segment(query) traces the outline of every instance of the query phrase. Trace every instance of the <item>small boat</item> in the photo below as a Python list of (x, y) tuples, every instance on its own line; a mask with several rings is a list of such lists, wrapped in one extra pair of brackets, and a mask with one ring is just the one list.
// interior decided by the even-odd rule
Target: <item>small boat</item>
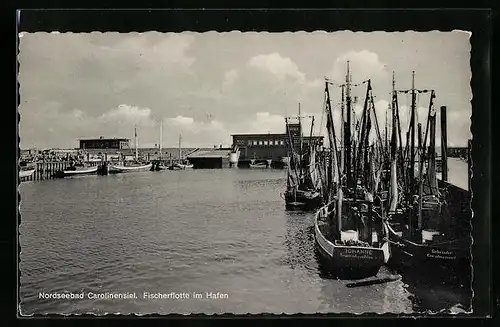
[(170, 170), (180, 170), (189, 169), (193, 168), (193, 164), (190, 164), (187, 160), (183, 160), (182, 158), (181, 139), (181, 135), (179, 135), (179, 144), (178, 148), (179, 154), (179, 161), (180, 162), (171, 164), (168, 168)]
[(109, 165), (108, 168), (108, 173), (115, 173), (113, 174), (120, 173), (128, 173), (133, 172), (150, 171), (152, 166), (150, 162), (149, 164), (137, 165), (132, 165), (128, 166), (122, 165)]
[(160, 163), (155, 163), (157, 164), (152, 165), (151, 170), (154, 171), (161, 171), (170, 169), (170, 167), (168, 166), (166, 166)]
[(96, 174), (98, 170), (98, 166), (88, 167), (79, 167), (73, 166), (64, 170), (56, 172), (56, 177), (61, 178), (75, 176), (80, 176), (87, 175)]
[(251, 162), (249, 165), (250, 168), (267, 168), (267, 163), (259, 162)]
[(27, 178), (33, 175), (36, 169), (34, 168), (28, 168), (24, 169), (24, 167), (20, 170), (19, 174), (19, 178)]
[(111, 164), (108, 167), (108, 173), (114, 174), (119, 173), (141, 172), (142, 171), (151, 171), (152, 163), (143, 163), (139, 161), (138, 150), (138, 145), (137, 130), (134, 126), (135, 150), (135, 161), (129, 165), (119, 164), (121, 165)]
[(189, 169), (193, 168), (193, 164), (187, 164), (175, 163), (169, 168), (172, 170), (176, 170)]

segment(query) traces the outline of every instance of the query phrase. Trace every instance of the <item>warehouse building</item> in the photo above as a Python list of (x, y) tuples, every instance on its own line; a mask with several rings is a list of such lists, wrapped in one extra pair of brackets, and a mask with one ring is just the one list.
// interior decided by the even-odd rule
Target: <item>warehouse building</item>
[(101, 137), (97, 139), (83, 139), (79, 140), (80, 144), (79, 148), (82, 149), (130, 149), (130, 140), (126, 138), (105, 138)]
[[(291, 141), (295, 149), (299, 149), (301, 140), (300, 136), (301, 124), (288, 124), (287, 127), (286, 132), (281, 134), (232, 134), (233, 146), (237, 146), (240, 151), (240, 160), (263, 159), (269, 159), (278, 161), (285, 157), (289, 156), (290, 147), (289, 145)], [(323, 146), (324, 136), (304, 136), (302, 139), (302, 144), (304, 148), (307, 148), (310, 142), (315, 142), (313, 143), (319, 146)]]

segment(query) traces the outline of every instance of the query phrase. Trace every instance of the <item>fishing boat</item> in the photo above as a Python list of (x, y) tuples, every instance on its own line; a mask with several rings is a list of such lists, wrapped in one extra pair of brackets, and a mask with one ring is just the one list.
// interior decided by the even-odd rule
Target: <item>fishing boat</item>
[[(337, 277), (343, 279), (360, 279), (375, 276), (383, 265), (387, 263), (391, 255), (388, 237), (388, 229), (384, 222), (383, 202), (380, 196), (380, 186), (378, 174), (374, 168), (375, 164), (382, 165), (381, 155), (375, 146), (369, 144), (369, 135), (371, 128), (371, 116), (374, 116), (376, 129), (378, 132), (378, 126), (371, 87), (371, 83), (368, 79), (365, 102), (358, 132), (351, 136), (351, 108), (349, 64), (347, 70), (346, 85), (341, 85), (342, 91), (341, 122), (342, 131), (340, 152), (335, 133), (329, 87), (329, 80), (325, 82), (327, 126), (327, 131), (330, 145), (329, 160), (325, 163), (324, 176), (321, 178), (325, 196), (330, 201), (316, 212), (314, 220), (314, 230), (315, 242), (320, 261)], [(347, 107), (344, 111), (344, 89), (346, 89), (346, 101)], [(379, 144), (381, 144), (380, 134), (377, 133)], [(341, 160), (337, 159), (340, 153)]]
[(180, 170), (189, 169), (193, 168), (193, 164), (190, 164), (189, 161), (185, 160), (182, 159), (181, 139), (181, 135), (179, 135), (178, 151), (179, 155), (179, 161), (175, 163), (171, 163), (171, 164), (168, 169), (171, 170)]
[(128, 173), (135, 172), (150, 171), (152, 167), (152, 163), (148, 163), (140, 162), (138, 156), (138, 143), (137, 130), (138, 129), (134, 128), (135, 150), (135, 161), (130, 163), (126, 163), (122, 161), (120, 164), (108, 164), (108, 173), (114, 174), (121, 173)]
[[(413, 76), (411, 91), (412, 95), (412, 115), (409, 128), (410, 138), (408, 157), (404, 158), (407, 165), (401, 169), (403, 173), (415, 171), (412, 165), (417, 162), (417, 174), (408, 173), (399, 180), (400, 188), (404, 190), (397, 211), (389, 212), (387, 224), (394, 254), (392, 264), (407, 271), (405, 268), (426, 273), (426, 276), (448, 281), (455, 279), (462, 284), (464, 279), (470, 278), (470, 220), (471, 214), (470, 209), (462, 205), (470, 200), (470, 191), (463, 190), (444, 181), (439, 181), (437, 177), (436, 152), (436, 113), (434, 106), (435, 90), (429, 90), (430, 96), (425, 136), (422, 141), (422, 135), (418, 132), (418, 147), (415, 146), (415, 93), (427, 91), (415, 89)], [(440, 125), (446, 127), (446, 122), (442, 121)], [(441, 150), (446, 152), (446, 143)], [(428, 135), (430, 145), (427, 147)], [(441, 131), (442, 136), (447, 131)], [(396, 97), (396, 110), (398, 110)], [(412, 159), (418, 157), (417, 161)]]
[[(300, 113), (300, 103), (299, 105), (299, 115), (296, 117), (289, 117), (285, 118), (289, 149), (288, 164), (286, 165), (287, 169), (287, 186), (284, 195), (285, 205), (287, 209), (301, 209), (306, 210), (319, 208), (323, 203), (323, 199), (321, 193), (319, 176), (316, 158), (317, 145), (313, 140), (312, 134), (314, 126), (314, 116), (309, 116), (306, 118), (311, 118), (311, 130), (307, 149), (304, 149), (302, 133), (302, 119), (307, 117), (302, 117)], [(297, 119), (299, 124), (291, 124), (290, 119)]]
[(164, 164), (164, 162), (162, 156), (162, 139), (163, 141), (162, 132), (162, 128), (163, 122), (160, 118), (159, 140), (158, 147), (159, 158), (152, 164), (151, 170), (154, 171), (161, 171), (168, 170), (169, 166)]
[(80, 166), (74, 165), (67, 168), (67, 169), (56, 172), (55, 177), (62, 178), (67, 177), (88, 175), (97, 174), (98, 168), (98, 166), (94, 166), (90, 167)]

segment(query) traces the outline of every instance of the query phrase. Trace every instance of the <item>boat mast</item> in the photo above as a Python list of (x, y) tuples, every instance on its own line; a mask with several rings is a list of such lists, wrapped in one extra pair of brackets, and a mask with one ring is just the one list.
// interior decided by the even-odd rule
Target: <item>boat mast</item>
[(135, 125), (134, 128), (134, 135), (135, 151), (135, 159), (137, 163), (138, 160), (138, 144), (137, 129)]
[(345, 146), (343, 140), (344, 140), (345, 126), (345, 122), (344, 118), (345, 112), (344, 114), (345, 109), (344, 105), (345, 97), (344, 90), (346, 85), (342, 85), (341, 88), (342, 92), (341, 103), (341, 137), (340, 144), (341, 148), (340, 157), (340, 181), (342, 185), (342, 176), (344, 172), (345, 162), (345, 155), (344, 157)]
[(389, 103), (387, 108), (385, 112), (385, 122), (384, 141), (384, 147), (387, 158), (390, 158), (390, 156), (388, 156), (389, 150), (388, 152), (389, 147), (388, 140), (388, 111), (391, 110), (391, 104)]
[(398, 193), (397, 163), (398, 157), (398, 143), (397, 130), (398, 126), (397, 123), (397, 97), (395, 89), (395, 85), (394, 72), (393, 73), (393, 79), (392, 83), (393, 87), (392, 108), (391, 112), (392, 116), (392, 129), (390, 145), (390, 157), (391, 161), (390, 168), (390, 188), (391, 194), (389, 207), (388, 212), (394, 213), (397, 207), (399, 194)]
[(411, 136), (410, 145), (410, 173), (411, 171), (410, 180), (411, 190), (414, 191), (415, 189), (415, 170), (414, 172), (415, 166), (415, 117), (416, 96), (415, 89), (415, 73), (413, 70), (412, 75), (412, 90), (411, 96), (412, 100), (411, 107), (411, 115), (410, 138)]
[(178, 149), (179, 153), (179, 165), (181, 162), (181, 134), (179, 134), (179, 151)]
[(349, 61), (347, 61), (346, 87), (346, 115), (347, 113), (346, 131), (344, 141), (344, 146), (346, 150), (345, 157), (346, 155), (346, 164), (345, 166), (346, 170), (347, 186), (348, 188), (352, 187), (351, 164), (351, 109), (350, 78)]
[(299, 149), (300, 169), (300, 175), (299, 180), (302, 180), (303, 176), (303, 146), (302, 133), (301, 116), (301, 112), (300, 103), (298, 103), (298, 112), (299, 132)]
[(159, 157), (161, 161), (162, 155), (162, 124), (163, 120), (161, 118), (160, 123), (160, 132), (159, 147), (159, 151), (160, 155)]

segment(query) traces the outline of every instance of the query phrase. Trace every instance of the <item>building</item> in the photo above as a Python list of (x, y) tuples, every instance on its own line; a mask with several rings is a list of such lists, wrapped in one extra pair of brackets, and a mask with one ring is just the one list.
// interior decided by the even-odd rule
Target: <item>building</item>
[[(289, 156), (290, 143), (291, 141), (297, 150), (300, 146), (301, 141), (300, 134), (300, 124), (288, 124), (286, 127), (286, 133), (278, 134), (232, 134), (233, 146), (238, 146), (240, 153), (240, 160), (251, 159), (270, 159), (278, 161), (282, 158)], [(301, 138), (303, 147), (307, 147), (311, 140), (316, 144), (322, 146), (324, 141), (324, 136), (313, 136), (312, 138), (308, 136), (305, 136)]]
[(98, 139), (81, 139), (79, 148), (82, 149), (128, 149), (129, 147), (130, 140), (125, 138), (105, 138), (101, 137)]
[(229, 158), (231, 149), (223, 149), (216, 148), (211, 150), (205, 151), (197, 151), (187, 156), (188, 161), (192, 164), (194, 169), (204, 169), (211, 168), (209, 169), (218, 168), (226, 168), (230, 167), (230, 162)]

